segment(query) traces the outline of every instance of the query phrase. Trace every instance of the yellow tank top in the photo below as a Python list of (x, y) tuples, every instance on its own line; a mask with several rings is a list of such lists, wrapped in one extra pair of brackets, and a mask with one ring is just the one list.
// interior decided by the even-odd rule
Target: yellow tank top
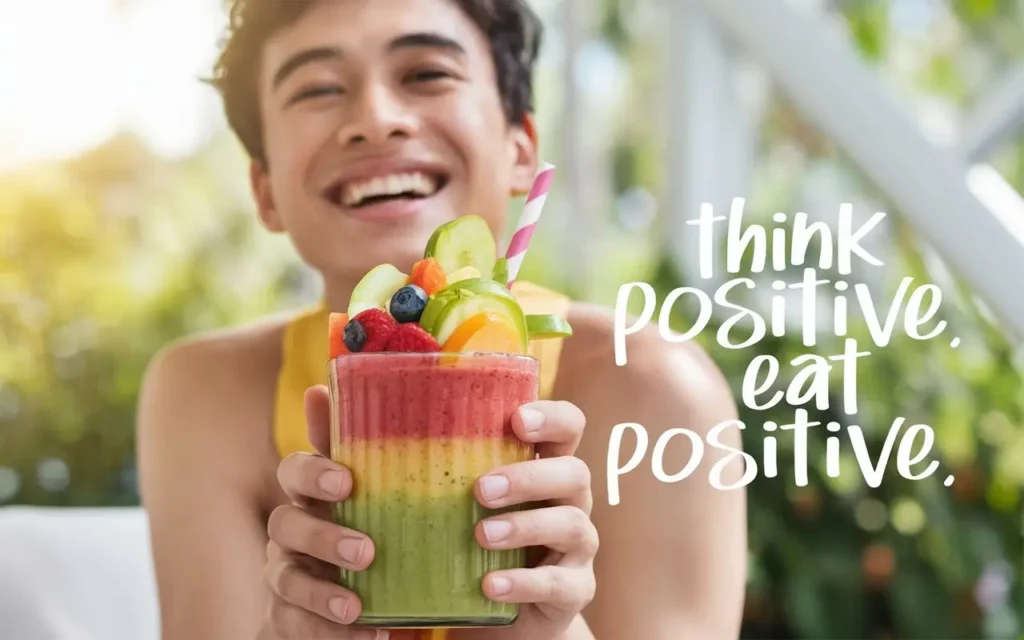
[[(313, 448), (308, 439), (303, 403), (306, 389), (317, 384), (326, 384), (328, 352), (328, 309), (321, 303), (295, 317), (285, 328), (282, 349), (282, 362), (277, 383), (273, 423), (273, 435), (275, 446), (282, 458), (294, 452), (312, 452)], [(570, 301), (568, 297), (548, 289), (523, 281), (516, 281), (513, 286), (513, 292), (527, 314), (554, 314), (567, 317)], [(542, 399), (550, 399), (556, 378), (562, 340), (543, 340), (530, 342), (529, 353), (539, 361), (539, 394)]]

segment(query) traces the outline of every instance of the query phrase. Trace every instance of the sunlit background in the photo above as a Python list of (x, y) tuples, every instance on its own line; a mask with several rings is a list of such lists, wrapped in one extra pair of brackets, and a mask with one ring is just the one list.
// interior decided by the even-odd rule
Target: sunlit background
[[(865, 486), (848, 457), (838, 480), (824, 474), (824, 434), (811, 434), (811, 484), (797, 490), (790, 470), (750, 486), (750, 571), (744, 638), (1019, 638), (1024, 630), (1021, 490), (1024, 486), (1024, 385), (1013, 330), (1021, 331), (1024, 200), (1024, 3), (1020, 0), (777, 0), (748, 5), (732, 0), (536, 0), (548, 32), (536, 81), (543, 153), (560, 171), (522, 275), (581, 298), (611, 304), (620, 283), (651, 280), (662, 294), (682, 284), (714, 287), (697, 279), (695, 238), (682, 225), (706, 200), (725, 210), (735, 195), (747, 198), (749, 219), (769, 223), (772, 213), (801, 211), (833, 223), (840, 203), (851, 202), (861, 220), (880, 210), (891, 214), (868, 244), (887, 266), (854, 273), (886, 303), (905, 274), (938, 283), (946, 296), (943, 314), (961, 347), (900, 338), (860, 362), (860, 423), (876, 458), (894, 416), (935, 426), (944, 467), (958, 479), (948, 490), (937, 481), (907, 482), (891, 472), (878, 490)], [(316, 299), (319, 283), (294, 258), (286, 241), (260, 232), (253, 214), (241, 147), (226, 129), (217, 95), (200, 81), (210, 70), (225, 17), (215, 0), (1, 0), (0, 5), (0, 504), (59, 508), (138, 506), (134, 456), (135, 401), (142, 372), (156, 349), (191, 332), (243, 322)], [(784, 362), (806, 351), (798, 336), (763, 340), (753, 351), (727, 351), (714, 344), (714, 326), (701, 339), (738, 389), (746, 364), (758, 353), (772, 353)], [(743, 412), (748, 424), (791, 421), (793, 411)], [(759, 459), (761, 429), (747, 430), (747, 448)], [(852, 422), (835, 407), (810, 419)], [(675, 321), (684, 329), (696, 316), (680, 306)], [(838, 341), (825, 340), (818, 353), (839, 353)], [(850, 332), (869, 343), (862, 321)], [(780, 456), (792, 455), (791, 444), (782, 439)], [(0, 557), (21, 553), (0, 545)], [(766, 298), (750, 298), (767, 312)]]

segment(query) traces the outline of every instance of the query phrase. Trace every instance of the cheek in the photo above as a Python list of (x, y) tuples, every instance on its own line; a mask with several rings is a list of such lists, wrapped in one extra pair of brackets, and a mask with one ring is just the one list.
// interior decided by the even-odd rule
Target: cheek
[(311, 184), (311, 171), (315, 164), (315, 159), (329, 137), (332, 129), (326, 117), (313, 114), (304, 114), (281, 119), (277, 124), (275, 131), (277, 135), (268, 135), (268, 150), (279, 195), (279, 201), (293, 203), (302, 198), (307, 184)]
[(498, 183), (494, 186), (500, 188), (508, 182), (513, 156), (510, 152), (504, 132), (504, 116), (499, 112), (499, 117), (495, 118), (490, 112), (493, 107), (472, 103), (468, 105), (464, 103), (445, 112), (443, 124), (446, 135), (453, 143), (466, 166), (469, 176), (473, 180), (485, 180)]

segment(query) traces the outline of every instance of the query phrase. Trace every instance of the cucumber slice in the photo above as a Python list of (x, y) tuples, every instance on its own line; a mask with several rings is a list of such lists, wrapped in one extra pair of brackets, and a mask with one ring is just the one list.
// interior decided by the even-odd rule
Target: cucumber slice
[(438, 260), (446, 274), (451, 274), (464, 267), (474, 267), (481, 274), (491, 274), (497, 259), (496, 245), (492, 232), (484, 219), (478, 216), (464, 216), (440, 226), (432, 235), (427, 244), (423, 258), (433, 257)]
[(459, 295), (443, 309), (437, 319), (431, 332), (440, 345), (444, 344), (461, 323), (478, 314), (488, 312), (494, 313), (507, 318), (511, 325), (520, 336), (522, 343), (522, 351), (526, 353), (528, 346), (528, 336), (525, 317), (517, 301), (509, 297), (486, 294), (471, 294), (469, 295)]
[(451, 303), (461, 297), (469, 297), (475, 295), (485, 294), (504, 297), (516, 300), (509, 290), (500, 283), (480, 278), (471, 278), (452, 283), (429, 299), (419, 321), (420, 327), (431, 334), (434, 327), (443, 310)]
[(568, 322), (560, 316), (553, 314), (533, 314), (524, 316), (528, 333), (529, 340), (539, 340), (569, 337), (573, 334), (572, 329)]
[(495, 281), (500, 283), (503, 285), (507, 285), (508, 279), (508, 271), (507, 258), (503, 257), (496, 261), (491, 277)]
[(479, 279), (481, 275), (480, 271), (474, 267), (470, 266), (466, 266), (461, 268), (447, 276), (446, 280), (449, 285), (470, 279)]
[(397, 290), (406, 285), (408, 276), (390, 264), (382, 264), (369, 271), (354, 289), (350, 301), (348, 311), (349, 318), (353, 318), (359, 313), (368, 309), (377, 308), (386, 309), (391, 298)]

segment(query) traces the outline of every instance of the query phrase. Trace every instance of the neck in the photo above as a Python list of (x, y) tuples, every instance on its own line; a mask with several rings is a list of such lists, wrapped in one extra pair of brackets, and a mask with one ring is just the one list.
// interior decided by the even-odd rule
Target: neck
[(329, 279), (324, 278), (324, 294), (323, 299), (328, 310), (332, 312), (345, 312), (348, 307), (350, 298), (353, 290), (359, 282), (359, 278), (353, 277), (333, 277)]

